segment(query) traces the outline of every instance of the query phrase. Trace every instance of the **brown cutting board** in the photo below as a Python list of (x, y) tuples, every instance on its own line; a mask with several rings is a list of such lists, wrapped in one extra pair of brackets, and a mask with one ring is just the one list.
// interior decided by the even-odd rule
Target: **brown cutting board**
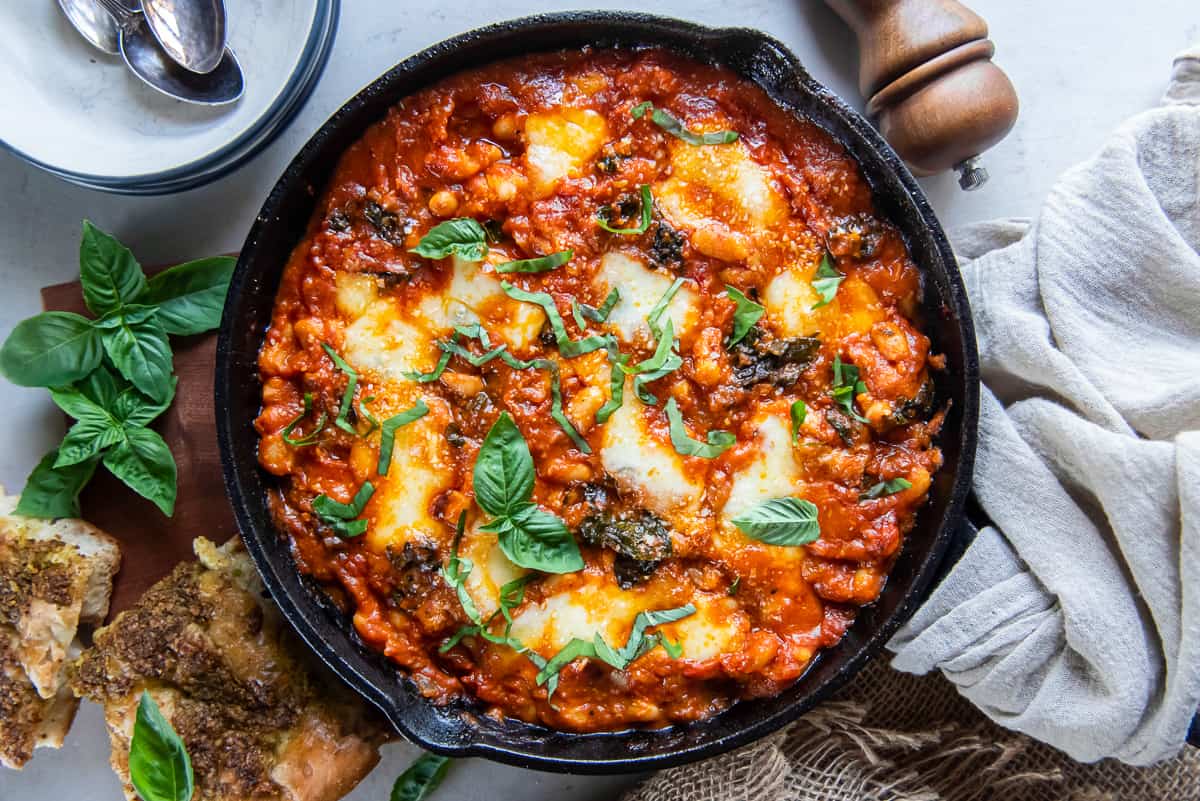
[[(179, 380), (174, 404), (152, 425), (164, 438), (176, 460), (178, 471), (178, 495), (173, 519), (165, 517), (154, 505), (140, 497), (101, 467), (81, 496), (83, 517), (112, 535), (121, 543), (122, 565), (115, 581), (109, 618), (131, 606), (148, 587), (171, 571), (178, 562), (193, 558), (192, 539), (202, 535), (220, 544), (236, 533), (232, 511), (224, 491), (215, 425), (213, 383), (216, 337), (214, 333), (191, 337), (172, 337), (175, 372)], [(41, 291), (44, 309), (69, 311), (91, 316), (86, 309), (78, 281), (46, 287)]]

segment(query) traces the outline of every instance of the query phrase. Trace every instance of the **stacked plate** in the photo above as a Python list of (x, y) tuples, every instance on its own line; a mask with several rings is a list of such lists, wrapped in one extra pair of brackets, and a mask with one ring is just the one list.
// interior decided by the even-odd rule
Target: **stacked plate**
[(82, 39), (52, 0), (6, 0), (0, 3), (0, 30), (6, 31), (6, 44), (0, 51), (0, 145), (27, 161), (76, 184), (116, 193), (145, 195), (171, 193), (199, 186), (226, 174), (260, 151), (284, 128), (306, 101), (328, 58), (337, 25), (340, 0), (227, 0), (229, 44), (236, 54), (245, 75), (246, 93), (237, 103), (219, 108), (188, 105), (156, 93), (128, 71), (120, 57), (103, 54)]

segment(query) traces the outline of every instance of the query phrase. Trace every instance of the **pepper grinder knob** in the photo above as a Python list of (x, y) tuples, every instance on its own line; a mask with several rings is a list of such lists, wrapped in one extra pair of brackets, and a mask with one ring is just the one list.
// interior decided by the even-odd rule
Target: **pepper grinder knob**
[(1014, 126), (1018, 113), (1018, 98), (1009, 78), (991, 60), (994, 51), (985, 20), (955, 0), (825, 0), (854, 29), (860, 48), (859, 88), (867, 101), (867, 112), (887, 140), (916, 175), (931, 175), (953, 169), (959, 172), (959, 186), (968, 191), (981, 187), (988, 177), (978, 157), (1002, 139)]

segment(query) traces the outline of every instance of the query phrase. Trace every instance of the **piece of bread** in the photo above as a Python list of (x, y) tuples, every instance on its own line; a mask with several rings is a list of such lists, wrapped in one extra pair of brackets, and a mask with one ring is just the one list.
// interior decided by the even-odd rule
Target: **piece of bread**
[(68, 661), (79, 653), (79, 626), (97, 625), (107, 613), (112, 581), (120, 562), (120, 549), (113, 538), (82, 520), (48, 521), (14, 515), (18, 498), (4, 495), (0, 486), (0, 765), (20, 769), (38, 746), (60, 747), (73, 718), (77, 703), (66, 684), (64, 671)]
[(148, 590), (138, 603), (95, 634), (95, 645), (76, 662), (71, 683), (78, 695), (103, 704), (112, 743), (112, 766), (125, 784), (127, 798), (136, 798), (128, 775), (128, 750), (141, 691), (148, 691), (186, 744), (195, 772), (195, 801), (335, 801), (351, 789), (376, 763), (388, 730), (374, 712), (313, 659), (265, 598), (256, 573), (237, 540), (219, 549), (203, 538), (194, 543), (200, 561), (183, 564)]

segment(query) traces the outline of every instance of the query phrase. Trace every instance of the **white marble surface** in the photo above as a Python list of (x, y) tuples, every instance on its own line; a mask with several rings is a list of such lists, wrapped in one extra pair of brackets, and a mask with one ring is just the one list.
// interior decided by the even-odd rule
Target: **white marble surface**
[[(38, 309), (38, 287), (76, 277), (79, 222), (85, 216), (122, 238), (145, 263), (163, 263), (237, 249), (271, 183), (298, 147), (342, 101), (393, 63), (442, 38), (483, 24), (552, 7), (527, 0), (378, 2), (343, 0), (342, 24), (329, 67), (304, 111), (271, 147), (238, 172), (202, 189), (164, 198), (121, 198), (73, 187), (0, 152), (0, 333)], [(1095, 151), (1116, 123), (1158, 100), (1174, 54), (1200, 37), (1200, 12), (1194, 0), (1154, 0), (1135, 4), (1116, 0), (976, 0), (970, 4), (988, 20), (998, 49), (996, 61), (1010, 74), (1022, 99), (1022, 115), (1013, 133), (986, 157), (992, 180), (983, 190), (965, 196), (948, 176), (923, 183), (946, 227), (999, 216), (1031, 215), (1057, 174)], [(819, 0), (667, 0), (641, 8), (712, 24), (753, 26), (770, 32), (793, 48), (817, 77), (858, 106), (853, 38)], [(117, 801), (121, 791), (106, 765), (107, 745), (98, 709), (85, 704), (63, 751), (42, 751), (22, 774), (0, 769), (0, 800), (19, 801), (65, 798)], [(632, 779), (553, 776), (474, 761), (458, 765), (437, 797), (441, 799), (609, 799)], [(19, 389), (0, 382), (1, 482), (18, 491), (28, 470), (61, 434), (62, 423), (43, 391)], [(381, 801), (416, 749), (399, 745), (388, 748), (381, 765), (349, 798), (353, 801)], [(569, 2), (554, 8), (595, 8), (595, 3)]]

